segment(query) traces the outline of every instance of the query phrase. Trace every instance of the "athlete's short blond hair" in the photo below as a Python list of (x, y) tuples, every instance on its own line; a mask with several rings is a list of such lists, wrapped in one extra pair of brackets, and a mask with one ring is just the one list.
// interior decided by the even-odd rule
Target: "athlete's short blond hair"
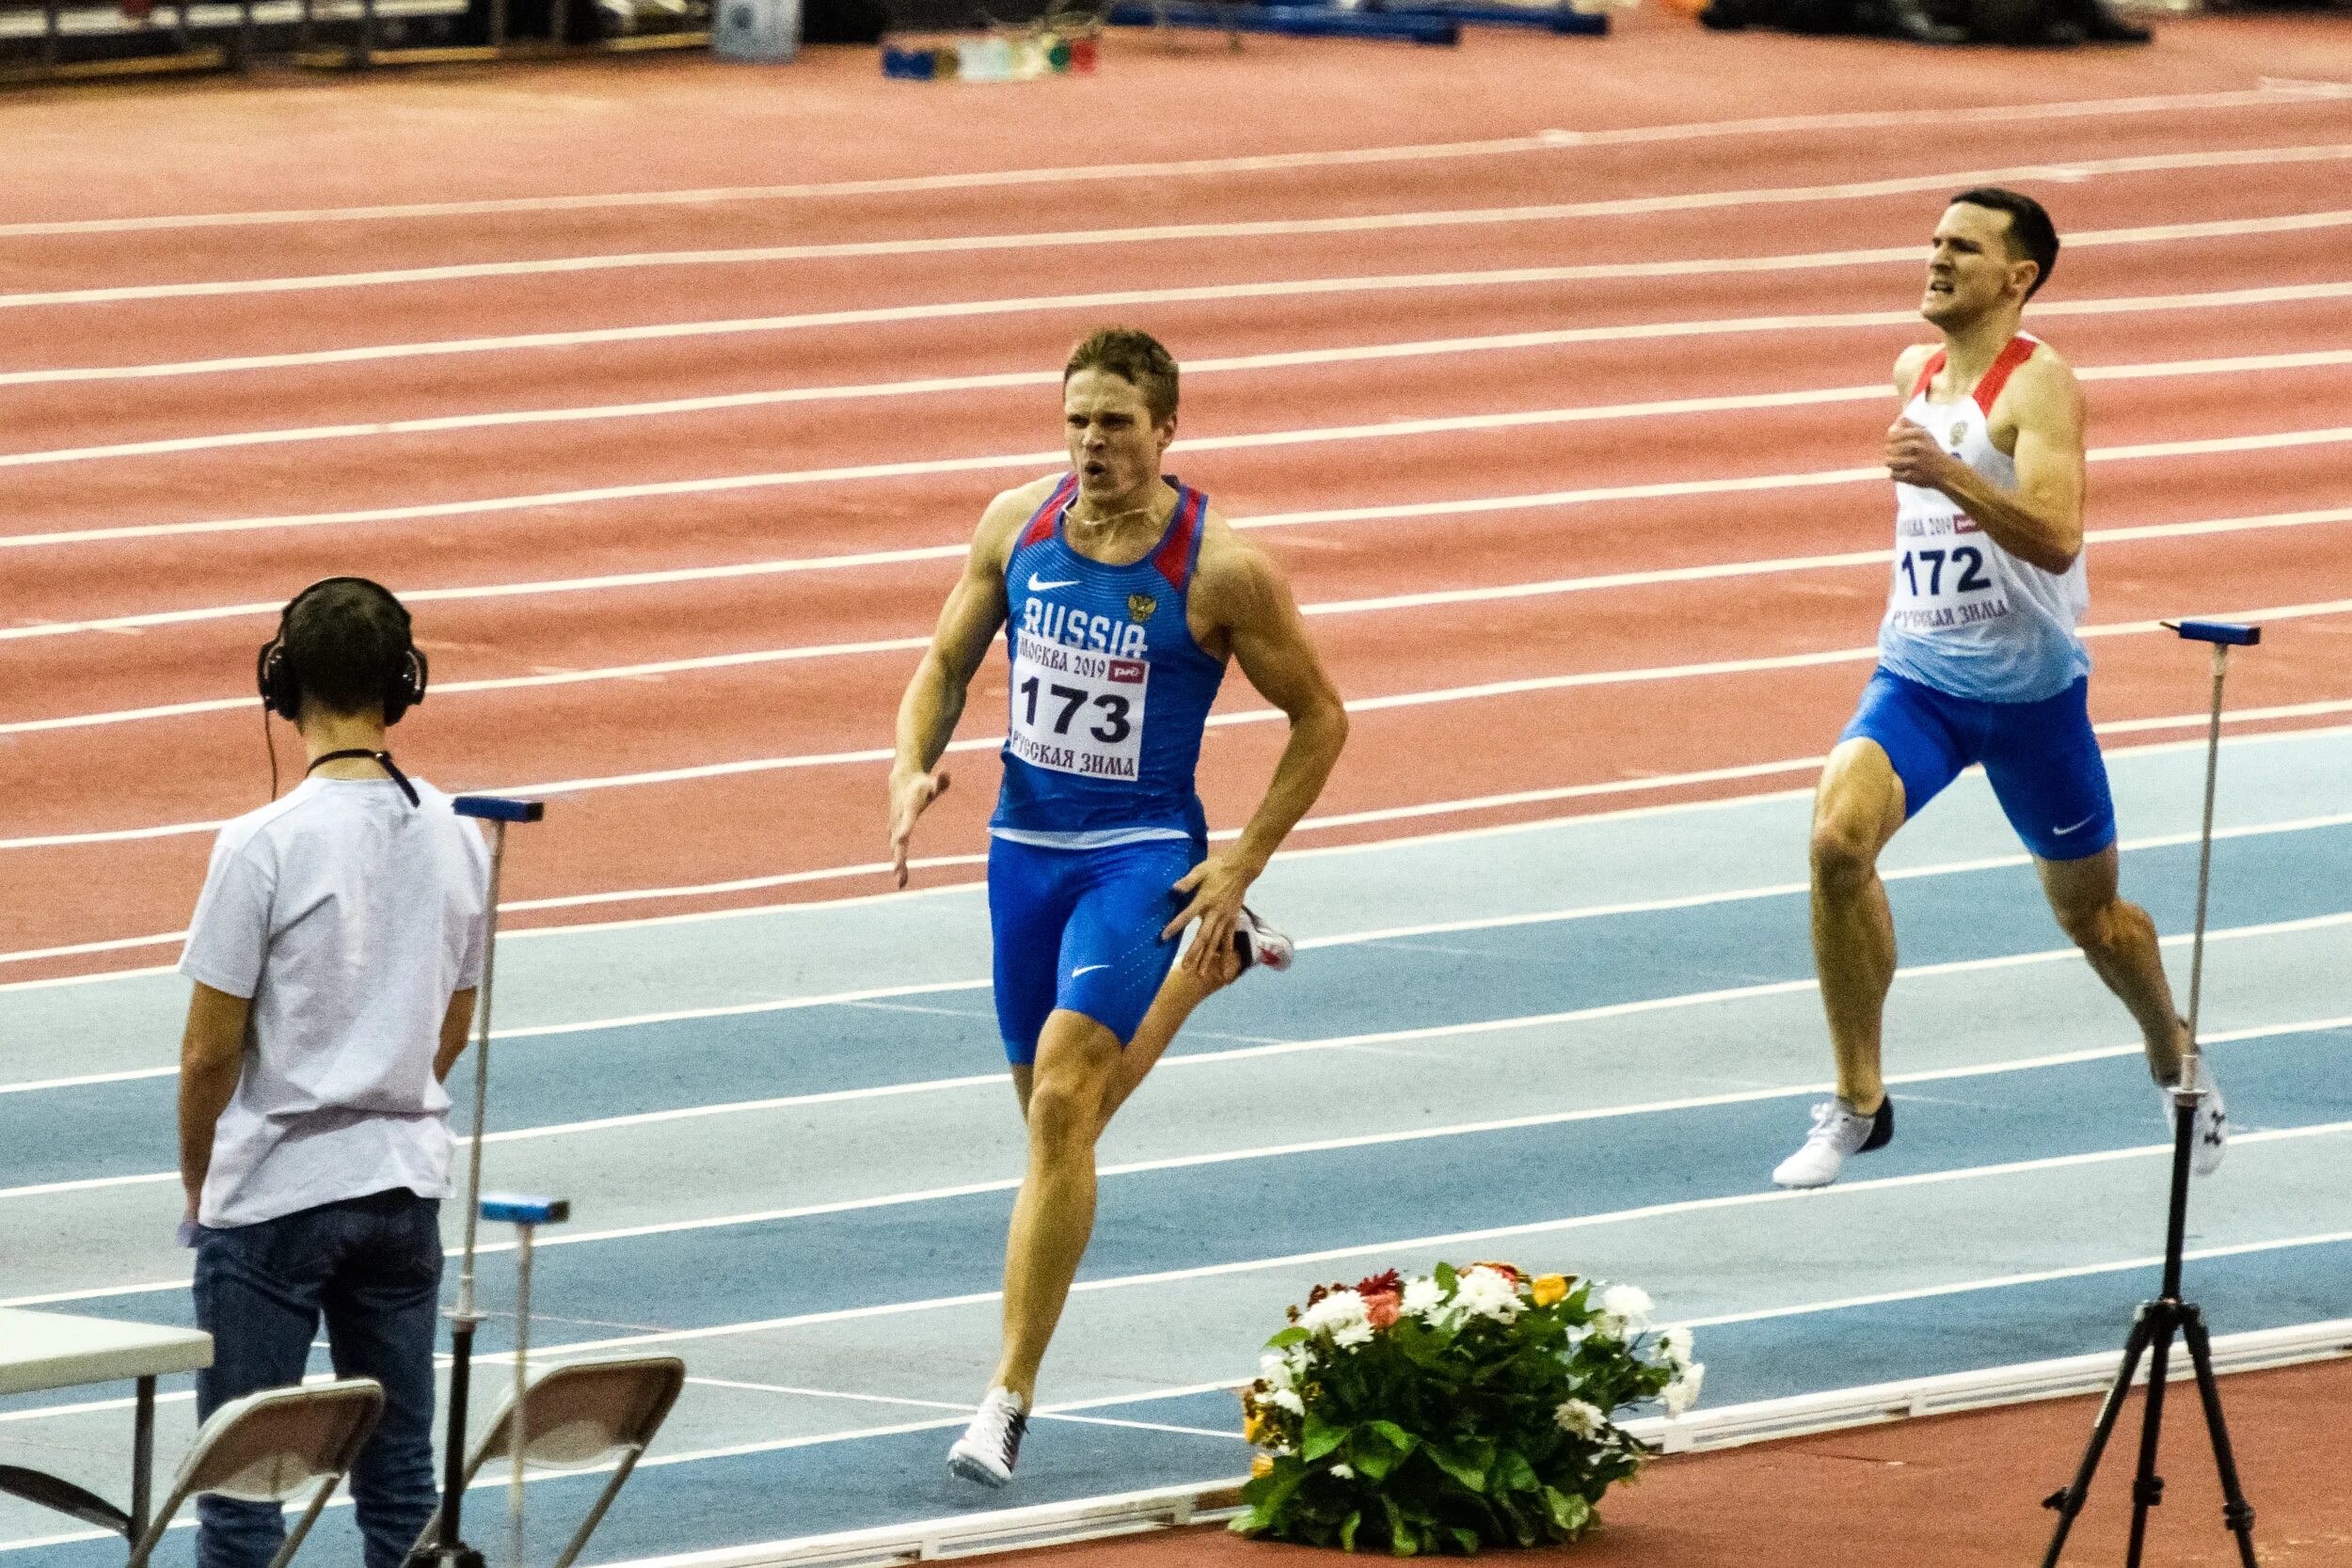
[(1179, 373), (1177, 363), (1165, 346), (1146, 332), (1128, 328), (1105, 327), (1092, 333), (1074, 347), (1065, 364), (1064, 384), (1080, 372), (1090, 370), (1120, 377), (1134, 386), (1142, 395), (1153, 422), (1163, 423), (1174, 418), (1178, 407)]

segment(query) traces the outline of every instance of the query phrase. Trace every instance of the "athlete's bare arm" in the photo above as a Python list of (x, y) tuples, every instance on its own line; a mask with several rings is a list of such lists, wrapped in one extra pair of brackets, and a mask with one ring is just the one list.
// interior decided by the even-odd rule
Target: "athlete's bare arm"
[(1014, 535), (1056, 483), (1050, 479), (1000, 494), (983, 514), (960, 579), (946, 600), (930, 643), (905, 691), (898, 713), (896, 752), (889, 783), (892, 862), (897, 886), (906, 886), (908, 848), (916, 818), (949, 786), (949, 775), (938, 766), (963, 709), (968, 688), (1009, 613), (1005, 574)]
[[(1937, 489), (1951, 499), (1999, 546), (2020, 559), (2054, 575), (2068, 570), (2083, 546), (2085, 483), (2085, 404), (2074, 372), (2045, 344), (2016, 369), (1995, 402), (1988, 424), (1993, 442), (2014, 458), (2018, 483), (2015, 491), (2000, 488), (1943, 450), (1931, 433), (1906, 419), (1899, 419), (1888, 436), (1887, 464), (1896, 482)], [(1915, 346), (1898, 361), (1896, 378), (1899, 395), (1908, 403), (1912, 384), (1932, 349)]]
[(1190, 598), (1192, 630), (1206, 652), (1229, 654), (1256, 690), (1288, 717), (1290, 736), (1262, 802), (1233, 846), (1211, 856), (1176, 885), (1191, 901), (1162, 934), (1171, 936), (1192, 920), (1200, 923), (1184, 960), (1188, 970), (1205, 978), (1218, 975), (1246, 892), (1319, 795), (1343, 746), (1349, 727), (1345, 708), (1311, 641), (1284, 576), (1267, 555), (1243, 542), (1214, 512), (1209, 515)]

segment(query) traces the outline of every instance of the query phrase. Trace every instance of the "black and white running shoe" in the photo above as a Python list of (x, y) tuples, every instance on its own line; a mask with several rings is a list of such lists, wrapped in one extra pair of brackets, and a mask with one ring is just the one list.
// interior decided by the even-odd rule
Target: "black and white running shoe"
[(1772, 1180), (1779, 1187), (1796, 1189), (1815, 1188), (1834, 1183), (1848, 1157), (1883, 1148), (1893, 1136), (1893, 1115), (1889, 1097), (1870, 1115), (1858, 1114), (1843, 1099), (1834, 1099), (1814, 1107), (1812, 1128), (1803, 1147), (1773, 1170)]
[(1004, 1387), (992, 1388), (961, 1437), (950, 1449), (947, 1466), (953, 1475), (990, 1488), (1002, 1488), (1010, 1481), (1027, 1423), (1027, 1413), (1019, 1398)]
[(1286, 971), (1292, 964), (1295, 950), (1293, 939), (1244, 906), (1232, 935), (1233, 945), (1243, 972), (1259, 965), (1277, 973)]
[[(2227, 1150), (2228, 1118), (2225, 1102), (2206, 1061), (2201, 1053), (2196, 1083), (2202, 1092), (2195, 1115), (2192, 1148), (2192, 1173), (2199, 1177), (2210, 1176), (2217, 1169)], [(2173, 1089), (2160, 1088), (2163, 1119), (2168, 1131), (2174, 1126)]]

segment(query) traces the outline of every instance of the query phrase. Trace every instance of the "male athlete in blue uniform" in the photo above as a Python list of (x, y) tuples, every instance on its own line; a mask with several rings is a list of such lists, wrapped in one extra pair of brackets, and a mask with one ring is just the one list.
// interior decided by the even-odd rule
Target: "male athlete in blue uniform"
[[(1883, 1009), (1896, 969), (1895, 931), (1875, 860), (1899, 828), (1970, 763), (1981, 763), (2009, 820), (2030, 849), (2056, 919), (2141, 1026), (2151, 1074), (2168, 1089), (2179, 1075), (2186, 1028), (2177, 1017), (2151, 917), (2119, 896), (2115, 822), (2106, 776), (2086, 707), (2089, 656), (2074, 629), (2088, 604), (2084, 562), (2084, 404), (2074, 372), (2046, 345), (2018, 330), (2022, 308), (2051, 272), (2059, 243), (2040, 203), (2013, 192), (1983, 187), (1952, 198), (1935, 230), (1921, 315), (1942, 332), (1942, 345), (1915, 345), (1899, 356), (1893, 379), (1903, 404), (1885, 449), (1899, 500), (1892, 593), (1879, 638), (1881, 663), (1821, 776), (1811, 836), (1812, 939), (1837, 1070), (1837, 1098), (1817, 1107), (1807, 1141), (1772, 1173), (1779, 1186), (1805, 1189), (1833, 1182), (1848, 1156), (1883, 1147), (1894, 1132), (1881, 1071)], [(2206, 1174), (2220, 1162), (2227, 1120), (2217, 1092), (2200, 1105), (2196, 1169)]]
[[(1091, 1232), (1095, 1207), (1094, 1145), (1104, 1123), (1145, 1075), (1191, 1009), (1255, 956), (1279, 968), (1288, 946), (1252, 923), (1242, 903), (1247, 890), (1321, 790), (1346, 737), (1347, 715), (1311, 644), (1281, 572), (1232, 531), (1200, 495), (1160, 471), (1176, 426), (1177, 367), (1163, 346), (1141, 332), (1109, 329), (1079, 343), (1064, 369), (1064, 413), (1072, 471), (1001, 494), (983, 515), (968, 561), (900, 706), (891, 791), (891, 848), (901, 886), (914, 819), (948, 784), (937, 766), (998, 628), (1007, 627), (1011, 699), (1000, 800), (992, 823), (989, 879), (998, 1022), (1028, 1129), (1029, 1165), (1013, 1210), (1006, 1261), (1002, 1357), (978, 1414), (949, 1453), (953, 1473), (993, 1487), (1009, 1481), (1044, 1353)], [(1232, 847), (1212, 855), (1193, 779), (1208, 714), (1230, 657), (1290, 721), (1290, 737), (1262, 803)], [(1176, 938), (1197, 922), (1190, 947), (1176, 965)]]

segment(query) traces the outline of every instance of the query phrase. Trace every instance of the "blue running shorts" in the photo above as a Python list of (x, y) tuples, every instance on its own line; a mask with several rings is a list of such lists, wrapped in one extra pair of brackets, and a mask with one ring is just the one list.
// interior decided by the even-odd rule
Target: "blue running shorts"
[(2079, 679), (2053, 697), (2030, 703), (1993, 703), (1954, 696), (1881, 669), (1874, 673), (1840, 739), (1869, 738), (1886, 752), (1904, 786), (1907, 821), (1971, 763), (1980, 763), (2010, 824), (2036, 857), (2052, 862), (2080, 859), (2101, 852), (2115, 841), (2116, 826), (2108, 782), (2087, 709), (2087, 679)]
[(1158, 839), (1100, 848), (1043, 847), (991, 837), (988, 879), (993, 945), (994, 993), (1000, 1030), (1009, 1062), (1032, 1065), (1046, 1018), (1057, 1008), (1080, 1013), (1109, 1029), (1124, 1047), (1140, 1024), (1176, 957), (1181, 937), (1163, 941), (1159, 933), (1185, 904), (1173, 886), (1205, 857), (1205, 846), (1183, 839)]

